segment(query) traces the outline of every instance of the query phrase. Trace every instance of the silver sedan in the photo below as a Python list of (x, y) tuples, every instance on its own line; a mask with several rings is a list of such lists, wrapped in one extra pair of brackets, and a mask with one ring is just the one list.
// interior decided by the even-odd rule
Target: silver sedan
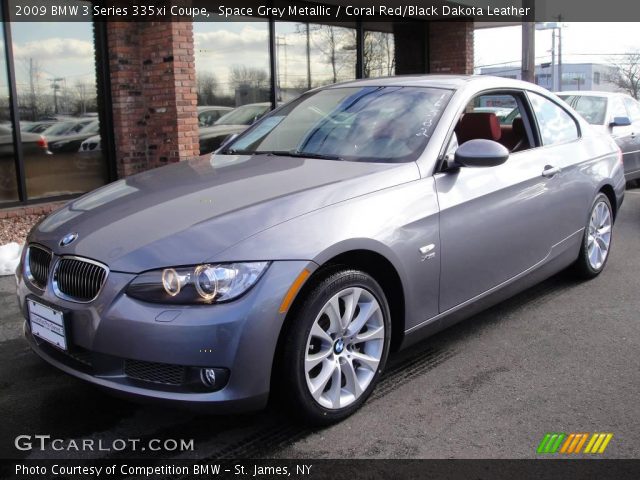
[[(259, 409), (274, 395), (308, 421), (333, 423), (353, 413), (370, 395), (385, 368), (388, 355), (569, 267), (584, 279), (596, 277), (605, 267), (612, 243), (612, 227), (623, 198), (625, 182), (620, 150), (611, 138), (597, 132), (559, 98), (529, 83), (488, 77), (418, 76), (355, 81), (314, 90), (270, 113), (211, 156), (172, 165), (123, 179), (75, 200), (45, 219), (31, 231), (16, 277), (19, 302), (25, 317), (25, 335), (36, 354), (65, 372), (124, 396), (186, 404), (217, 412)], [(487, 95), (517, 107), (519, 114), (502, 126), (493, 112), (474, 111)]]

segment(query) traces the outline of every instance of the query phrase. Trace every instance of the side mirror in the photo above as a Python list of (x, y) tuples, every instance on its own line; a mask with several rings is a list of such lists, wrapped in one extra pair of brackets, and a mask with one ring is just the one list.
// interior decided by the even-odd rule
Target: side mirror
[(609, 124), (610, 128), (611, 127), (631, 126), (631, 122), (629, 118), (625, 116), (620, 116), (618, 117), (614, 117), (612, 121)]
[(509, 156), (509, 150), (499, 143), (491, 140), (481, 139), (473, 139), (464, 143), (455, 151), (454, 162), (456, 165), (466, 167), (491, 167), (500, 165), (506, 162)]

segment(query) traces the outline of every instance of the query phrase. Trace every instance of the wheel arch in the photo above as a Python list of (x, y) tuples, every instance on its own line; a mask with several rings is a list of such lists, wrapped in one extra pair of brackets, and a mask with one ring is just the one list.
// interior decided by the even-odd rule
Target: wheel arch
[(606, 195), (611, 205), (613, 213), (614, 220), (616, 219), (618, 210), (618, 204), (617, 199), (614, 188), (609, 184), (603, 184), (600, 188), (598, 192)]
[(298, 292), (287, 313), (278, 337), (271, 375), (271, 393), (276, 393), (274, 386), (279, 368), (278, 364), (282, 356), (283, 346), (286, 340), (288, 331), (297, 312), (307, 292), (311, 290), (320, 279), (336, 269), (349, 268), (360, 270), (372, 276), (384, 291), (390, 309), (392, 333), (391, 344), (391, 351), (397, 350), (403, 342), (406, 318), (405, 313), (405, 290), (401, 275), (396, 267), (388, 257), (376, 249), (364, 248), (354, 248), (337, 252), (332, 248), (333, 255), (323, 254), (316, 259), (319, 266), (311, 275)]

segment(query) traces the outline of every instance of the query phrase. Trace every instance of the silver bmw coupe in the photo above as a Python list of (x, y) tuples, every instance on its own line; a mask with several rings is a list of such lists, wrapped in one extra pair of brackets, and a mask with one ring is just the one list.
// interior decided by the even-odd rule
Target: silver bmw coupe
[[(212, 156), (183, 162), (123, 179), (75, 200), (42, 221), (31, 232), (16, 274), (18, 299), (25, 318), (25, 335), (36, 354), (65, 372), (122, 395), (202, 406), (213, 412), (243, 411), (262, 408), (275, 393), (306, 419), (318, 423), (336, 422), (356, 411), (373, 391), (390, 354), (568, 267), (585, 279), (596, 277), (605, 267), (612, 243), (612, 227), (623, 198), (625, 180), (620, 151), (612, 139), (595, 131), (562, 100), (533, 84), (496, 78), (428, 75), (356, 81), (313, 90), (270, 113), (239, 136), (229, 140)], [(501, 125), (493, 112), (481, 110), (490, 102), (518, 109), (509, 123)]]

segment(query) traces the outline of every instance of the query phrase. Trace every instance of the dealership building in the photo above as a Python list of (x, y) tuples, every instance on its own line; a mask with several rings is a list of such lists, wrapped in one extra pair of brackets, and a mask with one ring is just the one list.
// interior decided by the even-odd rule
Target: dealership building
[[(200, 132), (210, 125), (197, 115), (208, 106), (234, 108), (249, 104), (267, 104), (270, 108), (314, 87), (359, 78), (422, 73), (473, 73), (474, 21), (428, 21), (422, 18), (375, 22), (362, 19), (330, 24), (283, 18), (237, 17), (224, 21), (190, 20), (167, 22), (103, 22), (98, 20), (78, 22), (44, 22), (6, 21), (14, 6), (13, 0), (1, 1), (3, 18), (0, 75), (0, 218), (28, 213), (45, 213), (61, 202), (119, 178), (200, 155)], [(354, 4), (335, 0), (323, 4)], [(88, 2), (69, 0), (82, 6)]]

